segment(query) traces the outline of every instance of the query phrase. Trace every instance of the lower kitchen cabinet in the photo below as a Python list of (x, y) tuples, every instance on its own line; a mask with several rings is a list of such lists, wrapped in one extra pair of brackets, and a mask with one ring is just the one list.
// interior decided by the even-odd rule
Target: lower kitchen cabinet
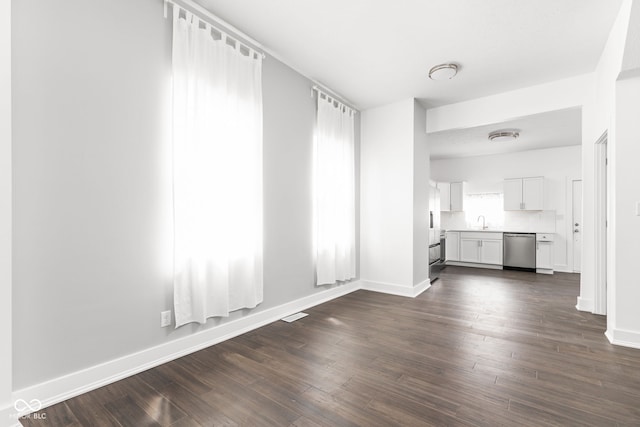
[(503, 257), (503, 246), (502, 233), (482, 232), (460, 232), (460, 261), (463, 262), (498, 265), (502, 265)]
[(460, 232), (446, 232), (445, 237), (445, 261), (460, 261)]
[(536, 236), (536, 271), (539, 273), (543, 273), (552, 274), (554, 266), (553, 247), (553, 234), (544, 234), (538, 233)]
[[(503, 233), (490, 231), (481, 232), (477, 231), (446, 231), (445, 251), (446, 261), (454, 265), (458, 265), (488, 268), (502, 268), (503, 260)], [(553, 249), (554, 233), (536, 233), (536, 269), (537, 273), (553, 274), (554, 258)]]
[(493, 240), (486, 239), (481, 240), (481, 263), (487, 264), (502, 265), (503, 261), (503, 240), (491, 239)]
[(473, 238), (468, 238), (460, 237), (460, 261), (467, 262), (480, 263), (481, 256), (480, 253), (480, 244), (481, 240)]

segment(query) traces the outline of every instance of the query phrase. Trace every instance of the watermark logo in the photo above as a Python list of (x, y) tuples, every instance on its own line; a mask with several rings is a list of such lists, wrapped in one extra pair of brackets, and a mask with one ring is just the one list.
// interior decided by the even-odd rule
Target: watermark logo
[(32, 400), (28, 402), (23, 399), (17, 399), (14, 403), (14, 408), (19, 412), (23, 412), (27, 411), (34, 412), (38, 411), (42, 408), (42, 404), (40, 400), (36, 399), (32, 399)]
[[(45, 420), (47, 416), (46, 412), (38, 412), (42, 407), (41, 401), (37, 399), (33, 399), (29, 401), (22, 399), (17, 399), (14, 403), (14, 407), (18, 414), (13, 414), (12, 416), (22, 419), (26, 419)], [(19, 414), (27, 412), (28, 414), (21, 416)]]

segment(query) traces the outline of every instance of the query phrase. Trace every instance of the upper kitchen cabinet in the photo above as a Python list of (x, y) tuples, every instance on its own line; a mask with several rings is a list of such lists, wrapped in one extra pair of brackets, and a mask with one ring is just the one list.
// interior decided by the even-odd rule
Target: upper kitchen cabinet
[(453, 182), (449, 183), (445, 182), (440, 182), (436, 185), (440, 190), (440, 207), (441, 211), (463, 211), (464, 209), (463, 203), (465, 182)]
[(544, 177), (532, 177), (528, 178), (524, 178), (508, 179), (504, 181), (504, 210), (543, 210), (544, 190)]

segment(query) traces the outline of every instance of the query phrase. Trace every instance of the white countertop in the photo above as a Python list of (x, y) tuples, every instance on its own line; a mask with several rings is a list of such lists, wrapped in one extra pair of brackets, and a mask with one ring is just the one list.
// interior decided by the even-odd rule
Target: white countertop
[(442, 230), (446, 232), (448, 231), (459, 232), (490, 232), (497, 233), (495, 232), (504, 233), (525, 233), (548, 234), (555, 234), (555, 232), (541, 231), (526, 231), (522, 230), (494, 229), (469, 228), (465, 229), (448, 229)]

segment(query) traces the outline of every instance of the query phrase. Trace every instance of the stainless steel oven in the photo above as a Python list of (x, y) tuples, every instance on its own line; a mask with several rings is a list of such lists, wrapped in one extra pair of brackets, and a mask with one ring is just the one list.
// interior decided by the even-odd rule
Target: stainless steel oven
[(429, 245), (429, 276), (431, 283), (439, 277), (440, 271), (444, 268), (445, 264), (445, 237), (444, 233), (441, 233), (439, 242)]

